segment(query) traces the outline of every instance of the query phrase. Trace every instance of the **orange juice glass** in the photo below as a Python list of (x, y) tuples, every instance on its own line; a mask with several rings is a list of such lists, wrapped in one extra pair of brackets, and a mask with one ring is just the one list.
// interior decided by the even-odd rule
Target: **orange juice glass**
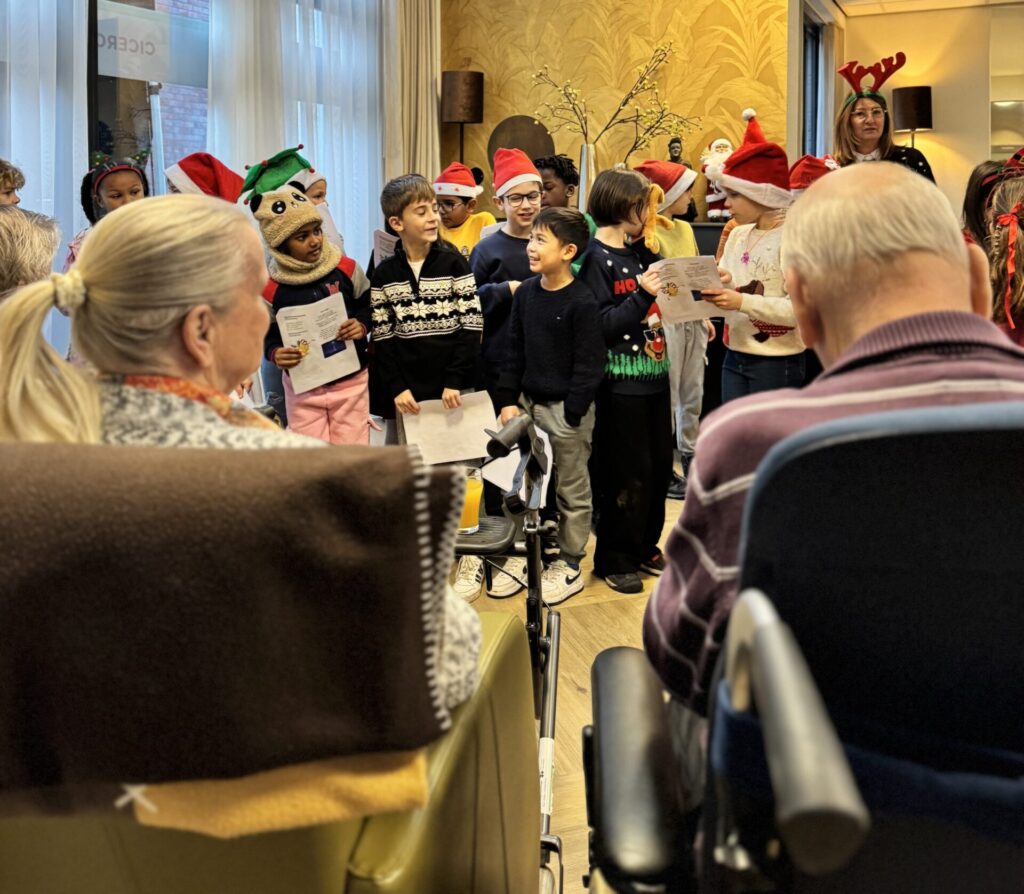
[(466, 482), (466, 493), (458, 533), (463, 534), (470, 534), (479, 531), (480, 504), (483, 491), (483, 482), (480, 477), (470, 476)]

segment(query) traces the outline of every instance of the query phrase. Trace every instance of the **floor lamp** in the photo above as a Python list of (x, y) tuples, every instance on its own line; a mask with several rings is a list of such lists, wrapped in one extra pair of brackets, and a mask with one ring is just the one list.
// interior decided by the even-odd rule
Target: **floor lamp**
[(443, 71), (442, 76), (441, 105), (441, 123), (459, 123), (459, 161), (464, 163), (464, 124), (469, 123), (479, 123), (483, 121), (483, 72), (475, 71)]
[(911, 146), (914, 147), (914, 141), (916, 130), (932, 130), (932, 117), (931, 86), (927, 86), (896, 88), (893, 91), (893, 116), (894, 132), (911, 132)]

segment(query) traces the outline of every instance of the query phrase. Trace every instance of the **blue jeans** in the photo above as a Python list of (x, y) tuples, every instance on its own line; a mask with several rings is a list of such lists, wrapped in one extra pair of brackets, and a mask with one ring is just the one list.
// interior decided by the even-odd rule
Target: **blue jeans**
[(287, 425), (287, 416), (282, 378), (282, 370), (270, 361), (263, 359), (261, 366), (261, 376), (264, 387), (266, 402), (274, 408), (281, 420), (282, 424)]
[(722, 372), (722, 403), (751, 394), (782, 388), (799, 388), (803, 383), (805, 371), (804, 353), (781, 357), (753, 355), (727, 349)]

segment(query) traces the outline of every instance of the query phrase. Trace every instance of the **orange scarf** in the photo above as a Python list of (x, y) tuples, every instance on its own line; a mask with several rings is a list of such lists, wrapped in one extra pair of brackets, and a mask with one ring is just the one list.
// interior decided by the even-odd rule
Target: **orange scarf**
[(156, 375), (127, 375), (122, 377), (123, 383), (128, 386), (148, 389), (177, 396), (204, 404), (212, 409), (220, 418), (234, 426), (281, 430), (273, 422), (260, 414), (233, 402), (231, 398), (215, 389), (172, 376)]

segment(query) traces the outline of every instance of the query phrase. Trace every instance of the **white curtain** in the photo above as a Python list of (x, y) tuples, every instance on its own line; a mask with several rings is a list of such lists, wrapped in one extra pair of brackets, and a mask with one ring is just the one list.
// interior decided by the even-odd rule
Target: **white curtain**
[(381, 13), (379, 0), (212, 0), (209, 88), (208, 150), (242, 173), (246, 163), (255, 163), (287, 147), (303, 144), (302, 154), (328, 179), (328, 201), (334, 221), (345, 239), (346, 252), (363, 264), (369, 259), (373, 230), (380, 225), (379, 195), (382, 184), (382, 107), (380, 60)]
[(245, 165), (259, 162), (285, 147), (284, 109), (282, 87), (281, 21), (283, 8), (289, 5), (288, 0), (211, 0), (208, 84), (208, 112), (207, 147), (209, 152), (243, 175)]
[(439, 118), (441, 68), (440, 33), (440, 0), (384, 0), (385, 13), (381, 35), (381, 56), (385, 95), (385, 179), (412, 172), (421, 173), (431, 180), (441, 172)]
[(373, 230), (381, 225), (379, 198), (382, 183), (382, 102), (379, 35), (381, 10), (379, 0), (284, 0), (281, 24), (285, 146), (303, 144), (302, 154), (328, 179), (328, 203), (335, 223), (345, 239), (346, 252), (365, 265), (370, 255)]
[[(79, 0), (0, 0), (0, 156), (16, 164), (25, 173), (26, 185), (20, 192), (22, 207), (56, 217), (66, 243), (87, 223), (79, 202), (79, 182), (88, 168), (87, 77), (87, 5)], [(66, 347), (68, 336), (66, 318), (53, 314), (46, 334), (60, 351)], [(58, 270), (65, 254), (59, 250), (55, 265)]]

